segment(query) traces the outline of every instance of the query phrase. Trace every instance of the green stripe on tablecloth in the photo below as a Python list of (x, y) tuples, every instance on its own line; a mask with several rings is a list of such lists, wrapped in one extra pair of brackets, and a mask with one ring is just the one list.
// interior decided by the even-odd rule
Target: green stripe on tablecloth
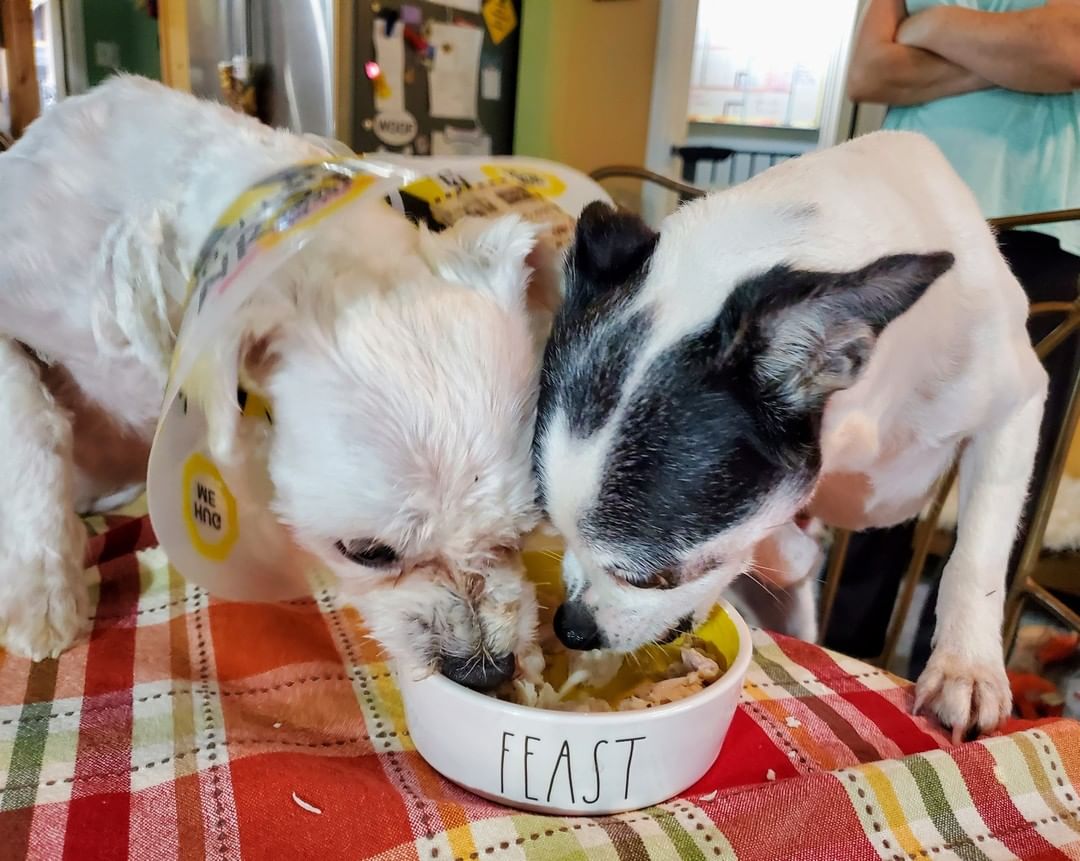
[(971, 840), (971, 836), (966, 833), (958, 821), (945, 794), (941, 781), (932, 763), (924, 755), (914, 755), (901, 760), (914, 778), (931, 821), (956, 855), (968, 861), (991, 861)]
[[(532, 814), (522, 813), (511, 815), (511, 824), (518, 835), (520, 841), (517, 847), (529, 861), (547, 861), (547, 859), (556, 859), (568, 861), (588, 861), (590, 854), (586, 852), (573, 829), (564, 824), (565, 820)], [(488, 858), (489, 854), (485, 851), (486, 847), (477, 847), (480, 859)], [(605, 857), (601, 850), (600, 857)], [(614, 856), (613, 851), (608, 857)]]
[(801, 700), (804, 706), (818, 717), (831, 731), (838, 740), (843, 744), (862, 762), (872, 762), (880, 760), (882, 755), (872, 744), (863, 738), (855, 728), (838, 712), (794, 678), (782, 664), (767, 657), (759, 650), (755, 650), (755, 662), (771, 681), (782, 687), (788, 694)]
[[(676, 848), (679, 858), (685, 861), (705, 861), (705, 856), (694, 840), (693, 836), (677, 819), (670, 811), (663, 808), (657, 807), (648, 811)], [(730, 857), (734, 857), (733, 851)]]
[(32, 807), (35, 802), (50, 726), (49, 716), (53, 707), (52, 700), (57, 679), (58, 659), (48, 659), (32, 665), (27, 682), (27, 690), (20, 716), (5, 787), (0, 800), (0, 812)]

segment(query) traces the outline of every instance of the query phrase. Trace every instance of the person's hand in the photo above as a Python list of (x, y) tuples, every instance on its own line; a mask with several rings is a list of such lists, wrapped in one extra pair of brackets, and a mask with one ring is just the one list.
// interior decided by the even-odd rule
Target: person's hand
[(901, 45), (928, 50), (932, 50), (929, 44), (933, 35), (939, 27), (939, 19), (944, 7), (937, 6), (929, 8), (906, 18), (901, 22), (896, 34), (895, 41)]

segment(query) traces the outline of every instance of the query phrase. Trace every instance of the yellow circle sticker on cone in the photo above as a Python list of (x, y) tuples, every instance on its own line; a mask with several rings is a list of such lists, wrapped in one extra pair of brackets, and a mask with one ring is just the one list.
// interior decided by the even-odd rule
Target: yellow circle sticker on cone
[(192, 545), (204, 556), (214, 561), (221, 562), (227, 558), (239, 534), (236, 504), (235, 500), (214, 463), (201, 453), (195, 453), (186, 462), (183, 471), (183, 512)]

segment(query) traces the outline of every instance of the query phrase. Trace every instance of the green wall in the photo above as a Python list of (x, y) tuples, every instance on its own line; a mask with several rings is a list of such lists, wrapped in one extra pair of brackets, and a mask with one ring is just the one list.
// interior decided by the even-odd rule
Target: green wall
[(83, 0), (83, 9), (88, 85), (95, 85), (113, 73), (113, 69), (99, 65), (96, 60), (95, 43), (110, 42), (117, 44), (119, 51), (119, 69), (159, 80), (161, 75), (157, 23), (148, 13), (145, 6), (133, 0)]
[(553, 151), (552, 124), (559, 120), (553, 116), (551, 74), (553, 64), (559, 61), (557, 56), (552, 56), (551, 43), (554, 26), (554, 10), (552, 0), (530, 0), (522, 4), (521, 30), (513, 153), (520, 155), (551, 158)]

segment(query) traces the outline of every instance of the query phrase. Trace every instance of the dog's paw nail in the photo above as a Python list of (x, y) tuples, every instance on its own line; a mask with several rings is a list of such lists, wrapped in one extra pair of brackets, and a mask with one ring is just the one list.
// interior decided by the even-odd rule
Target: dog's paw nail
[(1011, 706), (1011, 694), (1002, 662), (973, 661), (954, 654), (934, 653), (918, 684), (916, 702), (919, 708), (925, 707), (937, 717), (955, 745), (976, 737), (982, 732), (993, 730), (1008, 716)]

